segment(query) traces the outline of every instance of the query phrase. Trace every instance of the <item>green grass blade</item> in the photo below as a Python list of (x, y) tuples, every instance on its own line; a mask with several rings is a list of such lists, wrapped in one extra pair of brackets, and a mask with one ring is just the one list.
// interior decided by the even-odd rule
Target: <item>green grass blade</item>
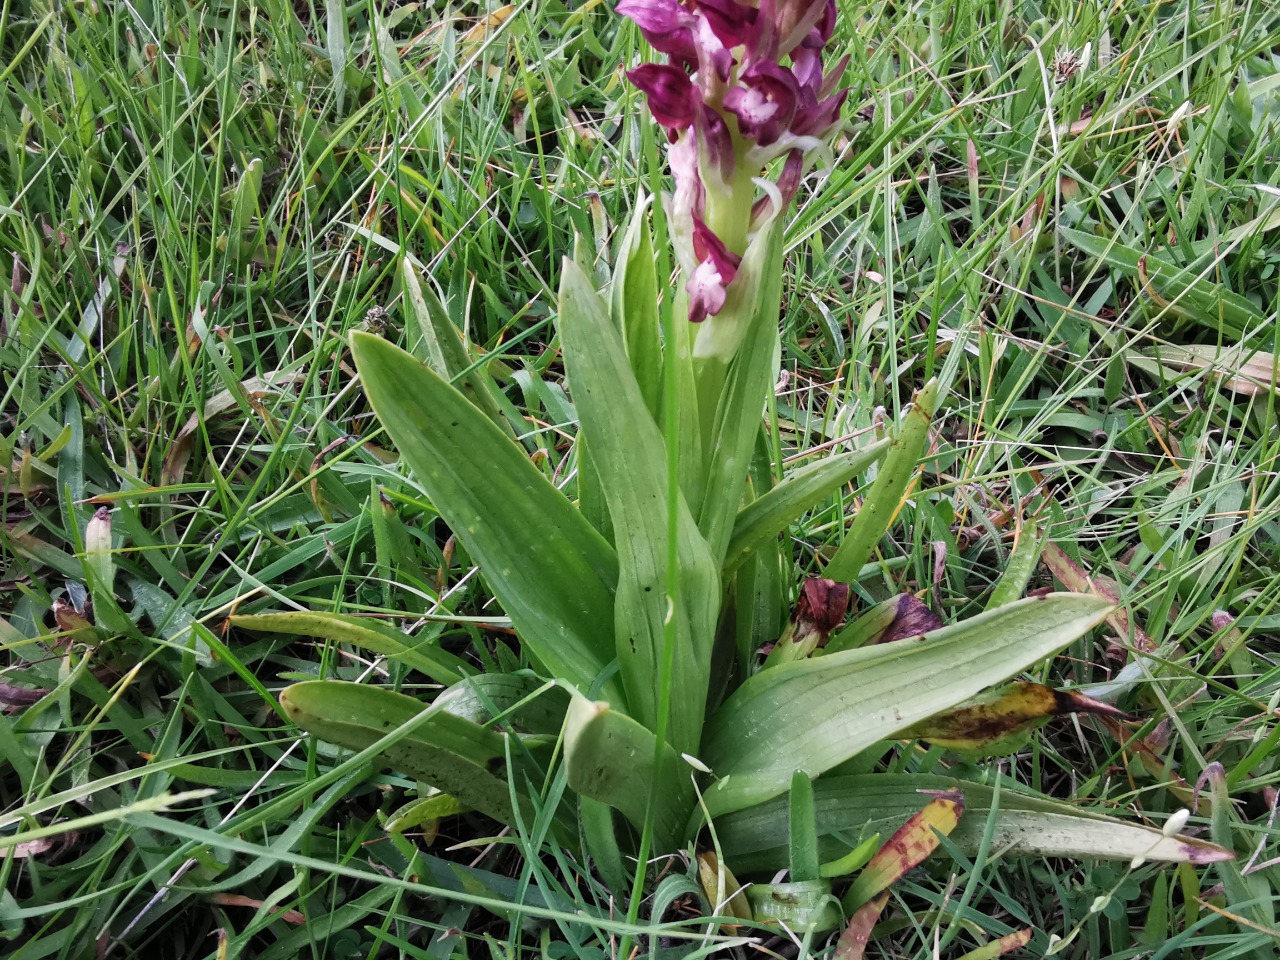
[(1171, 312), (1237, 339), (1265, 324), (1267, 315), (1245, 297), (1224, 287), (1160, 257), (1133, 249), (1122, 244), (1074, 229), (1063, 227), (1058, 231), (1064, 239), (1091, 257), (1119, 270), (1136, 279), (1155, 300), (1168, 302)]

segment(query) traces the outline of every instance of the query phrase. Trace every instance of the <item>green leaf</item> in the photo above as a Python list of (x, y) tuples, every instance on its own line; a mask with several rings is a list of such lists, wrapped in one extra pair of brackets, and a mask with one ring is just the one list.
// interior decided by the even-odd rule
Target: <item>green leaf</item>
[(1028, 521), (1017, 533), (1014, 547), (1010, 555), (1003, 573), (992, 591), (985, 608), (989, 610), (1018, 600), (1025, 594), (1027, 586), (1038, 565), (1043, 542), (1034, 521)]
[[(575, 263), (566, 259), (563, 267), (559, 318), (567, 371), (573, 396), (610, 511), (619, 565), (614, 622), (617, 651), (630, 714), (651, 730), (656, 728), (661, 693), (664, 623), (669, 613), (665, 585), (668, 558), (667, 471), (663, 439), (645, 404), (629, 365), (619, 332), (605, 317), (603, 306), (589, 279)], [(711, 652), (720, 598), (718, 568), (681, 498), (677, 550), (682, 585), (675, 606), (676, 640), (671, 681), (669, 741), (681, 752), (697, 752), (705, 710)]]
[(410, 308), (408, 319), (415, 319), (418, 336), (409, 337), (410, 352), (428, 364), (438, 375), (452, 383), (461, 379), (457, 386), (466, 397), (510, 436), (514, 436), (493, 395), (494, 387), (485, 367), (473, 364), (459, 330), (450, 317), (445, 307), (430, 286), (425, 285), (411, 260), (406, 256), (402, 262), (402, 278), (405, 298)]
[(487, 673), (469, 677), (437, 696), (433, 704), (450, 713), (487, 726), (498, 716), (504, 722), (529, 733), (555, 735), (561, 730), (571, 697), (564, 688), (526, 674)]
[(903, 595), (896, 595), (862, 612), (859, 616), (833, 635), (824, 649), (824, 656), (851, 650), (865, 645), (882, 635), (893, 625), (898, 616)]
[[(403, 351), (375, 336), (358, 333), (352, 335), (352, 350), (370, 401), (418, 482), (482, 571), (517, 631), (526, 650), (554, 675), (587, 690), (613, 657), (613, 592), (617, 578), (617, 557), (605, 540), (502, 432), (447, 382)], [(624, 703), (621, 689), (611, 680), (605, 687), (608, 698)]]
[(822, 863), (820, 869), (821, 877), (830, 879), (849, 875), (860, 869), (870, 861), (880, 847), (880, 833), (873, 833), (846, 854), (833, 860)]
[(584, 847), (593, 864), (609, 890), (620, 896), (628, 889), (629, 880), (618, 840), (618, 830), (614, 820), (614, 809), (607, 804), (586, 795), (579, 795), (579, 813), (580, 829)]
[(463, 812), (467, 808), (455, 798), (432, 788), (425, 796), (420, 796), (401, 806), (388, 817), (383, 825), (387, 833), (401, 833), (421, 826), (426, 823)]
[(1268, 320), (1263, 312), (1245, 297), (1184, 268), (1153, 255), (1138, 251), (1108, 239), (1063, 226), (1058, 232), (1064, 239), (1091, 257), (1132, 276), (1141, 283), (1146, 294), (1169, 304), (1170, 311), (1236, 340), (1250, 331), (1257, 331)]
[(932, 381), (921, 389), (905, 414), (877, 476), (844, 540), (823, 571), (823, 577), (849, 583), (856, 577), (893, 521), (928, 443), (928, 429), (936, 401), (937, 381)]
[(793, 881), (812, 881), (820, 878), (820, 870), (817, 837), (814, 815), (812, 781), (804, 772), (796, 771), (792, 779), (790, 791), (789, 828), (790, 850), (790, 876)]
[(843, 484), (853, 479), (882, 457), (889, 448), (891, 442), (886, 438), (860, 450), (828, 457), (794, 471), (779, 484), (738, 511), (724, 561), (725, 576), (733, 571), (758, 548), (778, 536), (791, 524)]
[[(1017, 856), (1050, 856), (1126, 860), (1141, 855), (1152, 861), (1207, 863), (1229, 858), (1232, 853), (1211, 843), (1186, 837), (1165, 838), (1159, 830), (1110, 818), (1077, 805), (1036, 797), (1002, 786), (990, 847)], [(847, 852), (850, 839), (872, 831), (887, 835), (894, 833), (922, 808), (922, 791), (936, 792), (958, 790), (964, 795), (967, 813), (948, 839), (967, 855), (976, 854), (984, 835), (993, 800), (992, 787), (942, 776), (911, 774), (871, 774), (820, 779), (814, 783), (816, 825), (822, 857), (834, 859)], [(726, 859), (741, 875), (769, 875), (788, 865), (787, 797), (781, 796), (766, 803), (717, 818), (715, 826)]]
[[(401, 734), (381, 750), (380, 755), (387, 767), (434, 786), (463, 804), (507, 824), (515, 822), (507, 777), (507, 736), (407, 696), (377, 687), (338, 681), (307, 681), (285, 688), (279, 700), (290, 719), (306, 731), (326, 741), (358, 752), (376, 743), (394, 731)], [(531, 809), (525, 816), (526, 822), (533, 818)]]
[(653, 733), (625, 715), (610, 709), (609, 705), (575, 697), (569, 711), (564, 740), (564, 750), (569, 786), (580, 794), (597, 800), (619, 810), (638, 830), (643, 829), (652, 783), (657, 777), (661, 787), (656, 793), (661, 806), (653, 812), (654, 850), (665, 852), (676, 849), (682, 841), (694, 800), (692, 770), (670, 746), (664, 746), (659, 767), (655, 769), (656, 740)]
[(770, 884), (758, 883), (746, 887), (746, 894), (756, 921), (780, 923), (789, 929), (802, 933), (821, 933), (835, 929), (840, 924), (842, 917), (839, 900), (832, 894), (832, 881), (823, 879)]
[[(712, 411), (707, 408), (715, 401), (714, 420), (706, 448), (707, 471), (698, 522), (714, 557), (723, 560), (743, 498), (744, 487), (769, 392), (776, 379), (779, 350), (778, 314), (782, 287), (782, 231), (771, 224), (768, 235), (757, 238), (747, 252), (741, 270), (755, 285), (735, 294), (751, 298), (735, 322), (748, 325), (724, 374), (722, 355), (701, 356), (698, 350), (704, 346), (704, 332), (695, 343), (695, 360), (698, 364), (700, 414), (706, 418)], [(707, 320), (707, 324), (725, 324), (735, 304), (727, 304), (724, 316)], [(723, 389), (717, 388), (723, 375)], [(714, 333), (709, 327), (705, 335)]]
[(789, 555), (784, 556), (780, 544), (771, 549), (766, 546), (755, 551), (738, 569), (734, 577), (732, 597), (734, 605), (732, 612), (738, 671), (743, 678), (750, 673), (755, 652), (766, 644), (776, 642), (786, 627), (791, 563)]
[(229, 621), (234, 627), (267, 633), (314, 637), (338, 643), (348, 643), (380, 655), (395, 659), (445, 685), (455, 684), (472, 671), (463, 660), (439, 648), (432, 638), (418, 642), (397, 629), (372, 618), (311, 611), (288, 611), (275, 613), (230, 616)]
[(610, 290), (612, 315), (621, 328), (629, 361), (648, 410), (657, 417), (662, 387), (662, 357), (660, 339), (659, 294), (656, 265), (648, 219), (648, 208), (651, 198), (642, 194), (637, 201), (631, 222), (620, 246), (614, 276)]
[(705, 795), (713, 816), (762, 802), (784, 792), (797, 768), (815, 777), (871, 745), (955, 705), (1057, 653), (1097, 624), (1111, 608), (1107, 601), (1079, 594), (1055, 594), (1016, 603), (918, 637), (790, 663), (759, 673), (742, 685), (717, 711), (708, 726), (702, 757), (720, 779)]

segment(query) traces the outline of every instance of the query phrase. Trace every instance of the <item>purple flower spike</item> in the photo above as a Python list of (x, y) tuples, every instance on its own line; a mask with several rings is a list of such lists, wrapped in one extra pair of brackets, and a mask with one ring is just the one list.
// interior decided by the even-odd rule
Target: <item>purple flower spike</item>
[(779, 38), (779, 49), (781, 53), (788, 53), (801, 45), (822, 48), (834, 30), (836, 13), (835, 0), (779, 0), (774, 25)]
[[(791, 206), (803, 175), (815, 159), (832, 159), (830, 140), (838, 129), (846, 93), (837, 91), (847, 58), (830, 71), (823, 70), (823, 52), (836, 26), (836, 0), (614, 0), (618, 12), (634, 21), (654, 49), (666, 55), (665, 65), (645, 64), (627, 73), (632, 83), (646, 94), (651, 114), (668, 132), (668, 158), (675, 189), (665, 200), (673, 245), (688, 292), (690, 321), (698, 322), (723, 314), (697, 341), (708, 353), (730, 355), (738, 342), (737, 336), (719, 332), (740, 327), (741, 312), (755, 307), (727, 294), (739, 272), (760, 269), (751, 251), (766, 241), (771, 224)], [(786, 157), (775, 181), (767, 176), (772, 162)]]
[(708, 317), (718, 314), (724, 306), (727, 295), (726, 289), (736, 276), (742, 258), (728, 250), (716, 234), (707, 227), (700, 218), (695, 217), (693, 239), (695, 255), (700, 262), (689, 278), (686, 288), (689, 298), (689, 318), (691, 322), (700, 323)]
[(732, 136), (724, 119), (721, 114), (703, 103), (697, 113), (697, 130), (699, 146), (702, 153), (719, 172), (722, 180), (727, 184), (732, 180), (736, 160)]
[(634, 85), (646, 94), (650, 110), (656, 120), (670, 131), (687, 129), (694, 121), (699, 99), (687, 74), (678, 67), (668, 64), (643, 64), (628, 72), (627, 76)]
[(787, 69), (775, 63), (761, 61), (748, 68), (742, 76), (743, 86), (734, 87), (725, 97), (725, 107), (737, 117), (740, 131), (755, 140), (760, 146), (768, 146), (776, 142), (795, 117), (799, 92), (794, 75)]
[(654, 49), (671, 57), (681, 66), (697, 66), (697, 51), (693, 31), (697, 19), (676, 0), (621, 0), (616, 6), (616, 12), (631, 19), (637, 24), (646, 40)]
[[(797, 112), (795, 121), (792, 125), (791, 132), (797, 136), (808, 136), (825, 137), (839, 122), (841, 109), (849, 92), (847, 88), (819, 102), (805, 102)], [(805, 101), (811, 99), (804, 96)]]
[(759, 38), (760, 29), (764, 25), (759, 23), (758, 12), (755, 8), (735, 0), (698, 0), (697, 9), (705, 18), (714, 33), (728, 49), (746, 44), (752, 46)]
[(692, 25), (694, 18), (677, 0), (620, 0), (615, 7), (617, 13), (633, 20), (646, 36), (651, 33), (658, 35), (667, 34), (679, 29), (687, 29)]

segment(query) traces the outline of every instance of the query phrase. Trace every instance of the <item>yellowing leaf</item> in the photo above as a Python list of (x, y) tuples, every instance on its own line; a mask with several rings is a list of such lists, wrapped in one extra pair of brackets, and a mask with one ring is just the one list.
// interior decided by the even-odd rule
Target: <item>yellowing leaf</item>
[(930, 856), (938, 845), (938, 834), (948, 835), (955, 829), (965, 808), (964, 797), (957, 789), (943, 792), (930, 801), (895, 833), (872, 859), (850, 888), (843, 901), (846, 912), (860, 908)]
[[(715, 853), (709, 849), (698, 854), (697, 859), (698, 879), (714, 913), (751, 921), (753, 913), (742, 886), (725, 864), (720, 863)], [(733, 933), (737, 925), (723, 924), (722, 932)]]
[(1016, 682), (949, 711), (934, 716), (907, 729), (902, 736), (925, 740), (934, 745), (957, 750), (999, 755), (1009, 752), (1007, 747), (1021, 744), (1030, 733), (1053, 717), (1073, 713), (1090, 713), (1112, 718), (1122, 718), (1125, 714), (1115, 707), (1070, 691), (1058, 691), (1037, 683)]
[(465, 53), (469, 55), (516, 12), (516, 4), (507, 4), (490, 14), (482, 18), (461, 37)]

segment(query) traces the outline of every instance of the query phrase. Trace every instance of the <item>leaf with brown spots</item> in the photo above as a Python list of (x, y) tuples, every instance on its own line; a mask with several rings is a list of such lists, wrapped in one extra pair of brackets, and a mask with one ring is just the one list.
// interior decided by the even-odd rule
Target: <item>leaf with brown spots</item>
[(862, 960), (873, 929), (889, 898), (886, 890), (862, 906), (856, 911), (838, 940), (835, 952), (835, 960)]
[(1054, 717), (1074, 713), (1087, 713), (1113, 719), (1123, 719), (1126, 715), (1117, 708), (1071, 691), (1059, 691), (1037, 683), (1015, 682), (954, 709), (934, 716), (904, 731), (904, 736), (924, 740), (936, 746), (982, 756), (1003, 756), (1021, 747), (1033, 731)]
[(958, 824), (965, 807), (964, 797), (960, 792), (948, 790), (938, 794), (893, 834), (854, 882), (841, 902), (847, 914), (867, 903), (929, 857), (939, 844), (938, 835), (949, 835)]

